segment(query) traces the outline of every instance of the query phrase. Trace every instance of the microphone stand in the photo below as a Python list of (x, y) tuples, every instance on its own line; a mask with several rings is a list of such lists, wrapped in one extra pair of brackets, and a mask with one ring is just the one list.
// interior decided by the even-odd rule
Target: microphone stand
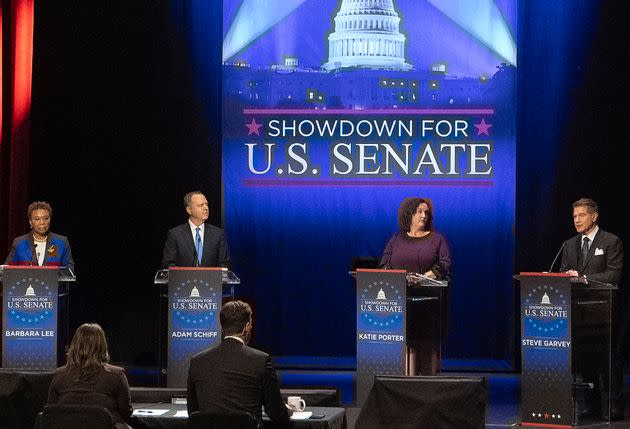
[(557, 253), (548, 271), (548, 272), (552, 272), (553, 267), (555, 263), (560, 255), (566, 244), (566, 241), (565, 241)]

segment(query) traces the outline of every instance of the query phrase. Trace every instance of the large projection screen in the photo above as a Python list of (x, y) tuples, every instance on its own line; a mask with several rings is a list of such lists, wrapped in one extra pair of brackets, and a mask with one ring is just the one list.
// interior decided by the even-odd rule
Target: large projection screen
[(446, 237), (452, 253), (449, 329), (446, 358), (508, 361), (512, 358), (513, 306), (512, 276), (513, 272), (516, 166), (516, 62), (517, 0), (477, 1), (433, 0), (223, 0), (223, 122), (222, 165), (225, 224), (235, 270), (241, 278), (244, 292), (256, 305), (256, 344), (276, 355), (313, 356), (353, 356), (355, 349), (354, 281), (347, 273), (354, 256), (380, 256), (389, 238), (398, 231), (397, 210), (404, 197), (415, 196), (433, 199), (436, 229)]

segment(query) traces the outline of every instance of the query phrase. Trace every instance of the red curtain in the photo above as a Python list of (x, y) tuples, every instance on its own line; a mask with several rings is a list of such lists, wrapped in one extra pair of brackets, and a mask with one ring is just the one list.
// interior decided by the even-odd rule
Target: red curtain
[(32, 76), (34, 10), (34, 0), (3, 0), (0, 4), (0, 33), (1, 37), (0, 52), (0, 116), (2, 123), (0, 130), (0, 264), (4, 261), (11, 239), (24, 231), (26, 207), (28, 203), (29, 174), (30, 123)]

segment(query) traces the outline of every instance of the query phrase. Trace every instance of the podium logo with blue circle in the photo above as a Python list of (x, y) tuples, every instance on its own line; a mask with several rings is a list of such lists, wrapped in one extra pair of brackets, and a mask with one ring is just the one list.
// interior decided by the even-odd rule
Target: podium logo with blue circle
[(202, 279), (187, 279), (178, 283), (172, 296), (171, 307), (173, 324), (176, 329), (171, 332), (171, 337), (178, 338), (199, 339), (217, 337), (219, 332), (216, 329), (216, 316), (220, 306), (221, 294), (219, 294), (215, 287), (211, 286), (209, 281)]
[[(568, 320), (569, 314), (568, 301), (566, 296), (560, 288), (552, 285), (541, 284), (531, 289), (526, 295), (522, 303), (523, 318), (526, 337), (553, 338), (567, 338), (569, 325)], [(543, 340), (537, 341), (524, 339), (525, 343), (523, 345), (528, 346), (551, 347), (568, 347), (568, 341), (547, 341)]]
[(54, 319), (57, 296), (45, 281), (22, 277), (9, 287), (6, 305), (8, 324), (5, 328), (5, 335), (8, 337), (31, 338), (55, 337), (55, 329), (44, 329), (49, 322)]
[(405, 298), (401, 293), (398, 287), (386, 281), (377, 280), (369, 283), (361, 290), (359, 298), (359, 324), (358, 328), (359, 332), (359, 340), (396, 341), (403, 341), (405, 336), (399, 335), (386, 337), (364, 333), (365, 332), (371, 332), (375, 333), (382, 332), (395, 332), (399, 334), (404, 321)]

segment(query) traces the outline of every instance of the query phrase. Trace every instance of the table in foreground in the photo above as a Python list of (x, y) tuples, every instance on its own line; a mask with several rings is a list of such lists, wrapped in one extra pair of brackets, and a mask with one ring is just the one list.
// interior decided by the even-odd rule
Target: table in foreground
[[(135, 421), (134, 428), (141, 429), (186, 429), (187, 417), (175, 417), (176, 413), (186, 410), (186, 404), (149, 403), (133, 403), (133, 410), (169, 410), (165, 413), (160, 415), (153, 415), (149, 413), (145, 415), (138, 415), (134, 416)], [(329, 407), (307, 407), (305, 411), (312, 411), (314, 415), (325, 415), (320, 419), (294, 420), (294, 429), (346, 429), (347, 427), (345, 412), (345, 408)], [(271, 429), (275, 426), (267, 417), (264, 417), (264, 429)]]

